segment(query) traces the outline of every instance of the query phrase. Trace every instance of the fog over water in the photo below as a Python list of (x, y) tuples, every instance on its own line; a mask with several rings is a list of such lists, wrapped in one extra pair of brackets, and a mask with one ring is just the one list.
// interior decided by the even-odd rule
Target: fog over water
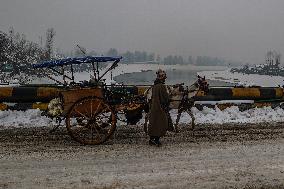
[[(120, 83), (132, 85), (150, 85), (154, 83), (155, 77), (156, 76), (155, 71), (149, 71), (151, 70), (147, 71), (130, 73), (123, 74), (115, 77), (114, 76), (114, 80)], [(170, 70), (167, 70), (167, 77), (166, 84), (172, 85), (174, 84), (183, 83), (188, 86), (194, 83), (197, 79), (197, 72), (200, 71), (204, 71), (207, 69), (203, 69), (200, 66), (200, 70), (178, 70), (174, 69)], [(209, 85), (212, 86), (233, 86), (235, 85), (230, 83), (219, 81), (208, 81)]]
[(219, 57), (236, 61), (255, 63), (262, 63), (266, 52), (271, 49), (284, 54), (284, 26), (283, 22), (284, 12), (284, 0), (278, 0), (173, 0), (80, 0), (0, 0), (0, 30), (7, 32), (11, 26), (18, 32), (26, 34), (28, 39), (39, 42), (39, 36), (44, 36), (47, 28), (54, 27), (56, 31), (56, 46), (64, 50), (72, 50), (77, 43), (85, 47), (90, 51), (93, 50), (102, 52), (112, 47), (117, 49), (121, 52), (128, 50), (143, 50), (153, 52), (162, 56), (173, 54), (199, 56), (206, 56)]

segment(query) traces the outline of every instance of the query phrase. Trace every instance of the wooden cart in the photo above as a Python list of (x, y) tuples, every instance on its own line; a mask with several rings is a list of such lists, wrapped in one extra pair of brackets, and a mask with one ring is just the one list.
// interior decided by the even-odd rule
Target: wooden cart
[[(104, 142), (113, 135), (116, 127), (117, 118), (116, 115), (117, 110), (113, 104), (109, 104), (110, 102), (106, 97), (109, 93), (106, 85), (102, 81), (102, 77), (108, 72), (115, 68), (122, 57), (85, 57), (79, 58), (66, 59), (51, 61), (33, 65), (34, 68), (42, 68), (51, 70), (62, 75), (63, 77), (63, 82), (50, 77), (52, 79), (65, 86), (64, 90), (59, 93), (60, 101), (62, 108), (62, 114), (58, 115), (59, 116), (65, 118), (66, 126), (69, 133), (73, 139), (83, 144), (100, 144)], [(74, 80), (74, 64), (80, 64), (83, 63), (91, 63), (93, 67), (94, 78), (90, 81), (86, 81), (81, 83), (76, 83)], [(107, 62), (113, 60), (113, 64), (101, 76), (99, 73), (99, 63)], [(67, 66), (71, 66), (71, 76), (69, 76), (65, 73), (67, 69), (63, 69)], [(62, 70), (55, 70), (59, 68)]]

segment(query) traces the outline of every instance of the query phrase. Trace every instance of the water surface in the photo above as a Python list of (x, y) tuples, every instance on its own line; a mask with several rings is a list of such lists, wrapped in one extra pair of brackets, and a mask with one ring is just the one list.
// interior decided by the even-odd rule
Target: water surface
[[(118, 82), (118, 83), (122, 83), (132, 85), (148, 85), (152, 84), (155, 79), (156, 76), (155, 71), (143, 71), (145, 72), (140, 72), (128, 73), (124, 74), (114, 77), (114, 80)], [(197, 70), (176, 70), (172, 69), (174, 70), (167, 70), (167, 78), (166, 83), (169, 84), (185, 83), (185, 85), (190, 85), (196, 81), (197, 79)], [(210, 86), (233, 86), (233, 84), (225, 82), (208, 80)]]

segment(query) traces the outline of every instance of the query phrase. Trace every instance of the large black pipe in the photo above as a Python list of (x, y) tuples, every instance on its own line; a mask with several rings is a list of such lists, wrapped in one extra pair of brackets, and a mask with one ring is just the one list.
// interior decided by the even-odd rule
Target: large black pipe
[(209, 90), (207, 94), (201, 93), (201, 92), (196, 96), (193, 98), (197, 101), (211, 101), (230, 100), (261, 100), (278, 99), (283, 98), (283, 89), (281, 88), (265, 87), (253, 87), (255, 88), (249, 87), (245, 88), (237, 87), (216, 87), (212, 88), (209, 88)]
[(28, 102), (32, 103), (33, 102), (48, 102), (52, 99), (57, 97), (62, 89), (61, 87), (54, 87), (26, 86), (21, 86), (17, 87), (0, 87), (0, 102), (20, 103)]
[[(209, 101), (232, 100), (258, 100), (279, 99), (283, 98), (283, 88), (261, 87), (248, 88), (234, 87), (214, 87), (209, 89), (209, 91), (206, 95), (200, 91), (194, 99), (197, 101)], [(62, 86), (46, 85), (26, 85), (28, 86), (10, 87), (0, 87), (0, 102), (22, 103), (45, 102), (49, 102), (50, 100), (59, 96), (61, 90), (65, 90)], [(108, 86), (111, 91), (121, 93), (127, 92), (129, 94), (136, 95), (141, 92), (139, 92), (139, 86), (116, 86), (114, 87)]]

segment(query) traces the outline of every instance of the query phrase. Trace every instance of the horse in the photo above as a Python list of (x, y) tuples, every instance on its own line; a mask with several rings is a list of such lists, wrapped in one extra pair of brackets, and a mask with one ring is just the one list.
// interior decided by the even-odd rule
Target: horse
[[(170, 97), (170, 103), (169, 108), (172, 109), (178, 109), (178, 113), (177, 118), (174, 125), (174, 130), (175, 132), (179, 132), (179, 130), (178, 126), (182, 112), (187, 112), (190, 116), (192, 120), (191, 124), (192, 128), (192, 130), (194, 130), (195, 124), (194, 122), (195, 120), (194, 116), (191, 110), (191, 109), (194, 105), (194, 98), (198, 93), (202, 91), (206, 94), (208, 93), (209, 89), (209, 85), (205, 78), (206, 77), (200, 77), (198, 74), (198, 78), (192, 85), (188, 86), (184, 86), (184, 83), (174, 85), (170, 86), (167, 86), (167, 91)], [(152, 95), (152, 86), (145, 91), (144, 95), (146, 99), (146, 102), (149, 106), (151, 101)], [(149, 111), (145, 116), (144, 131), (146, 134), (148, 131)], [(169, 115), (169, 119), (171, 119), (170, 117)]]

